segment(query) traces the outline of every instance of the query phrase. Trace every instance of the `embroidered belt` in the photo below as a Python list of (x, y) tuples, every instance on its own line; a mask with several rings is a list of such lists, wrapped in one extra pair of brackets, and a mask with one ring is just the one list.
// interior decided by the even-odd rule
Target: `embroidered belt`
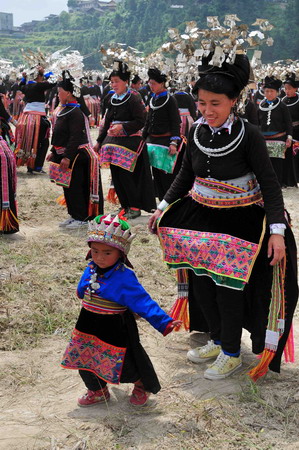
[(179, 112), (181, 116), (190, 115), (190, 112), (188, 108), (179, 108)]
[(253, 173), (249, 173), (244, 176), (235, 179), (222, 181), (211, 178), (204, 178), (196, 177), (196, 178), (191, 191), (191, 195), (192, 199), (203, 205), (218, 208), (226, 208), (248, 206), (262, 201), (262, 196), (259, 185)]
[(285, 136), (286, 134), (286, 132), (279, 132), (281, 133), (277, 133), (272, 135), (264, 135), (264, 137), (267, 141), (267, 139), (271, 139)]
[(128, 308), (117, 303), (103, 298), (99, 296), (95, 293), (90, 294), (89, 292), (86, 292), (82, 301), (82, 306), (86, 309), (92, 312), (100, 314), (105, 314), (109, 315), (114, 314), (123, 314)]

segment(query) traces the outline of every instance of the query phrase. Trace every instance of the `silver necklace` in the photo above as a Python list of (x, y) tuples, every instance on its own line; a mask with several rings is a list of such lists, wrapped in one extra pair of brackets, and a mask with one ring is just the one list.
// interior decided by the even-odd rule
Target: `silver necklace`
[(260, 102), (259, 107), (259, 109), (262, 111), (266, 111), (268, 113), (267, 116), (267, 125), (270, 125), (271, 123), (271, 114), (274, 109), (279, 105), (281, 101), (279, 97), (278, 100), (278, 102), (274, 105), (273, 103), (267, 107), (263, 107)]
[[(291, 107), (295, 105), (299, 102), (299, 95), (297, 94), (296, 93), (297, 100), (293, 103), (287, 104), (289, 103), (284, 103), (289, 107)], [(292, 98), (290, 97), (284, 96), (286, 97), (283, 97), (282, 101), (286, 98)]]
[(74, 110), (74, 109), (78, 107), (76, 106), (73, 107), (73, 108), (69, 110), (64, 113), (59, 113), (57, 114), (57, 118), (64, 116), (68, 114)]
[(129, 95), (123, 102), (119, 103), (113, 103), (113, 97), (111, 97), (111, 105), (115, 106), (119, 106), (127, 102), (130, 98), (132, 94), (129, 90)]
[(201, 126), (201, 124), (198, 124), (195, 130), (194, 135), (194, 141), (196, 145), (202, 152), (208, 156), (214, 157), (218, 157), (225, 156), (230, 153), (232, 152), (238, 147), (242, 140), (245, 134), (245, 127), (243, 119), (240, 119), (241, 123), (241, 129), (238, 135), (232, 142), (227, 145), (226, 146), (214, 149), (205, 147), (202, 145), (200, 143), (197, 136), (199, 129)]
[(259, 106), (259, 109), (263, 111), (271, 111), (273, 110), (280, 104), (281, 100), (282, 99), (278, 98), (277, 97), (278, 101), (275, 105), (273, 103), (267, 107), (263, 107), (261, 102)]
[(157, 110), (165, 106), (168, 101), (169, 101), (170, 95), (171, 94), (167, 93), (167, 97), (165, 101), (165, 102), (158, 106), (154, 106), (153, 103), (153, 97), (151, 98), (150, 103), (150, 108), (153, 110)]

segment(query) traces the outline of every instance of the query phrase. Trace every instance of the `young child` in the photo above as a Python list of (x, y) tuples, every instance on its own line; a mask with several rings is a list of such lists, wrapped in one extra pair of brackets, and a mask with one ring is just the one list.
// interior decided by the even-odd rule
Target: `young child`
[(155, 394), (161, 389), (156, 373), (148, 356), (139, 341), (139, 335), (133, 312), (144, 318), (155, 328), (165, 336), (182, 322), (171, 319), (149, 295), (138, 281), (134, 272), (125, 265), (131, 265), (126, 258), (132, 241), (135, 236), (131, 234), (129, 224), (117, 216), (115, 217), (101, 215), (88, 223), (88, 244), (91, 250), (87, 256), (92, 258), (84, 272), (78, 285), (77, 294), (82, 301), (82, 308), (75, 328), (61, 364), (65, 368), (78, 370), (87, 388), (87, 393), (78, 399), (78, 406), (89, 406), (99, 403), (107, 402), (110, 396), (107, 384), (134, 383), (134, 387), (129, 402), (136, 407), (146, 405), (150, 392)]

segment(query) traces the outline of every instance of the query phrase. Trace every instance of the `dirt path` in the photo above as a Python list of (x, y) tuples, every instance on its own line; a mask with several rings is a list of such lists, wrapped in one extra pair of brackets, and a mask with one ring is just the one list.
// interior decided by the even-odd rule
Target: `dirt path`
[[(243, 369), (230, 378), (220, 382), (206, 380), (202, 377), (206, 365), (195, 365), (185, 360), (190, 338), (185, 332), (173, 333), (165, 339), (142, 319), (139, 324), (142, 342), (151, 357), (160, 379), (162, 390), (157, 396), (152, 396), (148, 406), (141, 409), (132, 408), (128, 402), (131, 385), (111, 387), (112, 398), (109, 404), (85, 408), (76, 407), (76, 398), (85, 390), (76, 371), (63, 370), (59, 364), (79, 307), (74, 295), (74, 290), (83, 266), (86, 249), (84, 232), (66, 233), (57, 229), (57, 223), (64, 218), (65, 212), (53, 201), (62, 191), (49, 183), (46, 176), (34, 176), (30, 179), (21, 168), (19, 180), (21, 231), (16, 237), (0, 239), (0, 280), (2, 284), (0, 295), (5, 295), (1, 309), (1, 330), (4, 330), (0, 355), (0, 418), (1, 424), (0, 449), (56, 449), (200, 449), (267, 449), (274, 448), (299, 449), (299, 403), (299, 318), (295, 319), (297, 364), (283, 365), (281, 375), (271, 373), (256, 385), (249, 382), (245, 373), (257, 361), (250, 351), (248, 336), (244, 333), (243, 358)], [(132, 260), (139, 278), (146, 288), (161, 305), (168, 309), (175, 297), (174, 280), (161, 261), (161, 255), (156, 238), (147, 234), (146, 215), (132, 224), (139, 235), (132, 250)], [(287, 205), (293, 216), (296, 235), (298, 232), (298, 190), (289, 189), (284, 192)], [(48, 313), (48, 332), (36, 330), (39, 320)], [(205, 335), (191, 335), (193, 345), (206, 339)], [(39, 338), (31, 344), (30, 334), (39, 333)], [(108, 184), (108, 171), (103, 171), (106, 191)], [(72, 309), (72, 314), (68, 315), (67, 308)], [(57, 321), (52, 318), (59, 313)], [(10, 326), (4, 327), (7, 319)]]

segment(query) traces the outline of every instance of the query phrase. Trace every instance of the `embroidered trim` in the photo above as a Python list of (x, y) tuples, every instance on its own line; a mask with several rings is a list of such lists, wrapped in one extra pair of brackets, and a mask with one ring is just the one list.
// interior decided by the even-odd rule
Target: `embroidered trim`
[(136, 152), (120, 145), (106, 144), (100, 148), (100, 165), (107, 164), (112, 164), (120, 167), (131, 172), (133, 172), (135, 168), (139, 154), (140, 154), (144, 145), (144, 141), (141, 141), (138, 148)]
[(230, 287), (239, 290), (243, 290), (250, 277), (253, 266), (260, 250), (261, 244), (265, 231), (265, 219), (259, 244), (253, 243), (227, 234), (204, 232), (167, 227), (158, 227), (158, 232), (163, 252), (164, 260), (168, 266), (175, 269), (184, 268), (192, 269), (198, 275), (209, 275), (214, 281), (218, 285)]
[(86, 334), (74, 329), (69, 343), (66, 349), (61, 366), (68, 369), (87, 370), (92, 372), (107, 382), (113, 384), (119, 384), (124, 360), (126, 351), (126, 348), (117, 347), (109, 344), (92, 335)]

